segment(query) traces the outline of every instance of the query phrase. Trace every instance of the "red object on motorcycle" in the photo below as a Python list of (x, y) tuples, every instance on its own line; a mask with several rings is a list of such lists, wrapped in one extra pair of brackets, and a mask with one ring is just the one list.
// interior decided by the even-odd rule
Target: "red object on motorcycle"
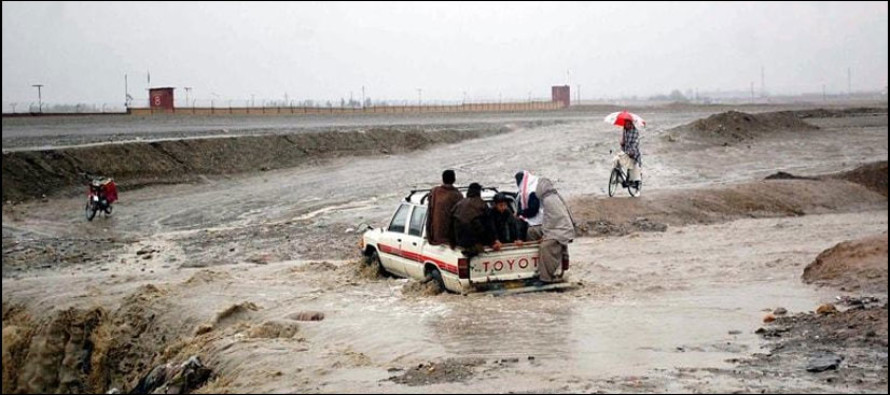
[(105, 195), (108, 203), (114, 203), (118, 198), (118, 194), (117, 190), (116, 185), (113, 180), (103, 186)]

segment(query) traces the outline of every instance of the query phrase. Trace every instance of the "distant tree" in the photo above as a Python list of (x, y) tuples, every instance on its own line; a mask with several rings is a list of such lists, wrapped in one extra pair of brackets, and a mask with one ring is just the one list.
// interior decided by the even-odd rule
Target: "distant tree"
[(365, 107), (371, 107), (372, 105), (372, 99), (369, 97), (365, 99)]
[(344, 98), (341, 98), (340, 101), (340, 107), (342, 108), (346, 107), (346, 102)]
[(689, 100), (677, 89), (675, 89), (670, 93), (669, 98), (670, 100), (680, 102), (685, 102)]

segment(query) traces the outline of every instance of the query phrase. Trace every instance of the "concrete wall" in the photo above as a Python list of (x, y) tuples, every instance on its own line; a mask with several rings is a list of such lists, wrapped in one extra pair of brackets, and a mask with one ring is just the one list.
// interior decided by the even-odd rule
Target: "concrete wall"
[(204, 107), (184, 107), (176, 108), (171, 111), (148, 108), (130, 108), (130, 114), (142, 116), (158, 114), (209, 115), (253, 115), (304, 114), (350, 114), (373, 113), (450, 113), (473, 112), (508, 112), (531, 111), (554, 110), (562, 108), (562, 104), (558, 102), (527, 102), (523, 103), (494, 103), (433, 106), (377, 106), (364, 108), (314, 107), (216, 107), (212, 108)]

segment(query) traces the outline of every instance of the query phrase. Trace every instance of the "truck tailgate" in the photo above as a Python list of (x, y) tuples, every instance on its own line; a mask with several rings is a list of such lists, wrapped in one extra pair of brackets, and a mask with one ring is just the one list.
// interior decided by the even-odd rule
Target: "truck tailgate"
[(536, 276), (539, 258), (539, 243), (527, 244), (522, 247), (507, 247), (498, 252), (492, 251), (487, 251), (471, 259), (469, 263), (470, 269), (469, 278), (472, 283), (481, 283), (499, 281), (520, 280), (532, 278)]

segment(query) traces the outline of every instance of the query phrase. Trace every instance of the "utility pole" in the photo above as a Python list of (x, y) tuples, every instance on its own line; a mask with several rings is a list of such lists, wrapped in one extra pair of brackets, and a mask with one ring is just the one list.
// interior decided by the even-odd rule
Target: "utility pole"
[(362, 95), (361, 108), (364, 109), (365, 107), (365, 87), (363, 84), (362, 89)]
[(766, 97), (765, 84), (765, 69), (763, 65), (761, 68), (761, 95), (762, 97)]
[(127, 109), (129, 108), (129, 104), (130, 96), (128, 92), (128, 78), (126, 73), (125, 76), (125, 109)]
[(40, 113), (42, 113), (42, 94), (41, 90), (44, 85), (42, 84), (35, 84), (31, 86), (34, 87), (36, 87), (38, 91), (39, 112)]
[(421, 106), (422, 104), (422, 90), (421, 88), (417, 88), (418, 96), (418, 106)]
[(188, 107), (190, 103), (190, 99), (189, 101), (190, 95), (191, 87), (184, 87), (184, 89), (186, 92), (186, 107)]

